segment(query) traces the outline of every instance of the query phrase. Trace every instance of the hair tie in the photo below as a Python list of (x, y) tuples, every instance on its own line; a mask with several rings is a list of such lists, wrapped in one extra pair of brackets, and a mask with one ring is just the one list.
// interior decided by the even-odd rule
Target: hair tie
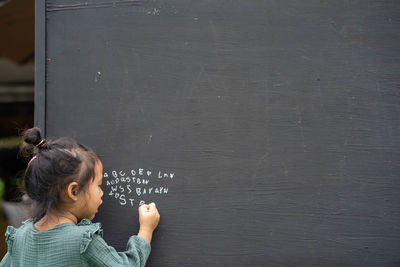
[(27, 165), (27, 167), (29, 167), (32, 161), (37, 158), (36, 154), (35, 156), (31, 158)]
[(45, 146), (46, 142), (45, 138), (44, 140), (43, 138), (39, 143), (35, 145), (35, 146), (39, 148), (43, 148)]

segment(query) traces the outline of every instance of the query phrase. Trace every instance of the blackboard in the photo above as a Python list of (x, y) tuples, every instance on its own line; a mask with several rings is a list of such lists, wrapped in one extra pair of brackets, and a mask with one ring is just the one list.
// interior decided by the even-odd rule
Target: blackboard
[(141, 201), (157, 203), (161, 216), (160, 224), (154, 235), (148, 266), (400, 266), (399, 98), (400, 40), (400, 1), (312, 1), (168, 0), (80, 1), (48, 0), (36, 2), (36, 124), (44, 129), (47, 136), (70, 136), (91, 147), (100, 155), (104, 165), (104, 201), (96, 220), (102, 222), (106, 241), (122, 251), (129, 236), (138, 231), (137, 208)]

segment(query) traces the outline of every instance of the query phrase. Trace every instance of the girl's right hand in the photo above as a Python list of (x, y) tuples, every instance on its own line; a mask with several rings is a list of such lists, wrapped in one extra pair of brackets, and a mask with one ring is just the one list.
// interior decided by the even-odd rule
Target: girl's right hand
[(159, 222), (160, 218), (160, 216), (156, 207), (156, 203), (151, 203), (147, 205), (145, 204), (139, 207), (139, 216), (140, 230), (153, 232), (154, 230), (157, 226)]

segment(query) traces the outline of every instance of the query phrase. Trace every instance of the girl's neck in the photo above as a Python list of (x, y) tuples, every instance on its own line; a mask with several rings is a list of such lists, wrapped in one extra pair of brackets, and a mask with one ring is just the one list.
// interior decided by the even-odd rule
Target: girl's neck
[(33, 225), (38, 229), (36, 230), (43, 231), (51, 229), (60, 224), (67, 223), (72, 223), (77, 225), (78, 221), (77, 217), (73, 214), (69, 212), (66, 212), (62, 213), (53, 211), (48, 213)]

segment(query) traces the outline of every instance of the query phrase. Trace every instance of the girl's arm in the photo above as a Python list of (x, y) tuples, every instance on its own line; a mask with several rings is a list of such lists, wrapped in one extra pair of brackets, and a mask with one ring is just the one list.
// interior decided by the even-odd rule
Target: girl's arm
[(152, 204), (139, 206), (139, 217), (140, 229), (138, 235), (130, 237), (128, 241), (127, 250), (124, 252), (118, 252), (112, 247), (107, 245), (106, 243), (99, 233), (94, 234), (92, 240), (82, 254), (83, 260), (87, 262), (91, 266), (144, 266), (149, 256), (151, 249), (150, 244), (152, 237), (152, 233), (157, 226), (160, 218), (158, 211), (155, 204), (151, 203)]
[(144, 267), (149, 256), (151, 249), (150, 244), (145, 240), (137, 236), (132, 236), (128, 241), (127, 248), (125, 252), (117, 252), (113, 247), (109, 246), (99, 234), (95, 234), (92, 239), (86, 250), (82, 253), (82, 260), (90, 266), (137, 266)]
[(160, 216), (156, 207), (155, 203), (152, 203), (148, 205), (143, 205), (139, 207), (139, 218), (140, 228), (139, 233), (136, 235), (145, 239), (150, 243), (151, 243), (152, 238), (152, 234), (154, 230), (157, 226), (159, 222), (160, 218)]

